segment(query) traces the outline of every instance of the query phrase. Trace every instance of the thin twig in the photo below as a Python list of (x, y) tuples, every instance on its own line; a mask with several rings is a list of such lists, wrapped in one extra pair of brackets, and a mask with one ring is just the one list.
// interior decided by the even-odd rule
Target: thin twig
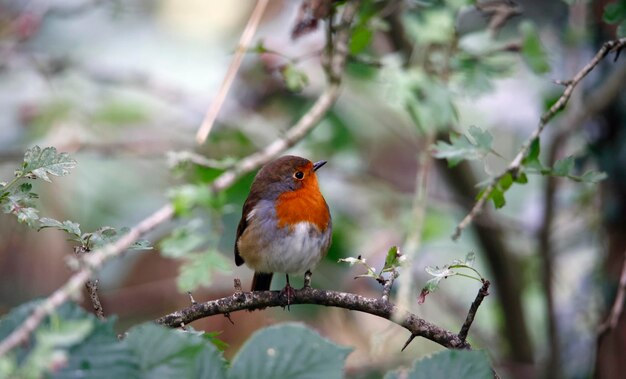
[(606, 320), (606, 321), (601, 324), (599, 328), (598, 334), (602, 335), (608, 332), (616, 327), (620, 317), (622, 315), (626, 296), (626, 252), (624, 255), (624, 260), (621, 272), (618, 290), (609, 315)]
[(615, 40), (605, 42), (590, 62), (585, 65), (568, 83), (563, 93), (557, 101), (541, 116), (539, 124), (522, 146), (517, 154), (507, 168), (500, 174), (492, 178), (479, 200), (475, 203), (472, 209), (456, 227), (451, 239), (456, 240), (460, 237), (462, 232), (474, 219), (482, 210), (483, 206), (498, 183), (505, 175), (510, 174), (514, 177), (516, 177), (527, 154), (533, 141), (538, 138), (549, 121), (561, 110), (565, 107), (572, 93), (580, 81), (586, 76), (612, 51), (617, 51), (626, 45), (626, 38), (622, 38)]
[(242, 34), (235, 54), (217, 94), (213, 100), (197, 133), (196, 138), (198, 144), (204, 143), (208, 136), (225, 99), (237, 73), (241, 65), (244, 56), (256, 31), (269, 0), (258, 0), (254, 9)]
[(94, 280), (88, 280), (85, 284), (89, 294), (90, 299), (96, 315), (100, 320), (105, 320), (104, 312), (99, 298), (98, 291), (98, 279)]
[(478, 309), (482, 302), (485, 297), (489, 295), (488, 289), (489, 291), (490, 281), (483, 279), (483, 284), (478, 293), (475, 299), (471, 305), (465, 321), (459, 333), (459, 337), (460, 337), (462, 341), (465, 341)]
[[(460, 339), (458, 335), (432, 324), (412, 313), (402, 310), (394, 304), (379, 298), (369, 298), (355, 294), (310, 288), (296, 289), (290, 299), (290, 305), (303, 304), (312, 304), (336, 307), (362, 312), (381, 317), (397, 324), (410, 331), (412, 335), (423, 337), (448, 348), (457, 349), (469, 349), (470, 345)], [(179, 327), (182, 323), (186, 324), (205, 317), (221, 314), (229, 314), (236, 311), (245, 310), (254, 310), (269, 307), (286, 306), (285, 298), (280, 291), (257, 291), (251, 292), (236, 293), (230, 296), (194, 305), (164, 316), (155, 321), (160, 324), (172, 327)]]
[(395, 268), (389, 273), (389, 278), (385, 280), (383, 286), (383, 290), (381, 299), (384, 301), (389, 301), (389, 296), (393, 285), (395, 280), (399, 275), (396, 269)]
[[(344, 26), (335, 41), (337, 45), (330, 58), (331, 62), (327, 74), (330, 83), (326, 91), (320, 96), (316, 102), (286, 134), (283, 138), (275, 141), (266, 148), (243, 159), (230, 170), (225, 172), (214, 181), (212, 187), (216, 191), (221, 191), (229, 187), (243, 175), (256, 169), (300, 140), (312, 129), (334, 103), (338, 96), (339, 90), (339, 80), (344, 68), (351, 31), (349, 27), (358, 9), (359, 1), (352, 1), (345, 4), (342, 20)], [(0, 357), (18, 345), (28, 340), (29, 336), (43, 320), (47, 316), (62, 304), (69, 300), (92, 275), (98, 269), (108, 260), (123, 253), (134, 242), (149, 231), (171, 219), (175, 213), (171, 204), (166, 204), (135, 226), (129, 232), (113, 243), (93, 251), (85, 258), (83, 267), (68, 279), (66, 283), (41, 302), (25, 320), (13, 332), (0, 342)]]
[[(422, 243), (422, 237), (424, 225), (428, 202), (428, 192), (429, 178), (433, 160), (432, 154), (425, 147), (419, 154), (417, 160), (417, 169), (415, 183), (415, 192), (413, 200), (411, 226), (405, 240), (403, 252), (406, 257), (405, 267), (409, 272)], [(402, 307), (410, 309), (410, 305), (413, 298), (415, 287), (413, 275), (405, 275), (400, 282), (396, 298), (396, 302)], [(435, 133), (428, 133), (425, 137), (424, 146), (432, 146), (436, 137)]]

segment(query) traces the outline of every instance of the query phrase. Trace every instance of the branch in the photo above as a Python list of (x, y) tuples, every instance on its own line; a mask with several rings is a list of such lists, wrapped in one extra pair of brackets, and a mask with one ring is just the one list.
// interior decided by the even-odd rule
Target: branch
[(462, 341), (465, 341), (478, 309), (482, 302), (485, 297), (489, 295), (489, 291), (490, 281), (483, 279), (483, 285), (479, 291), (475, 299), (471, 305), (465, 321), (459, 333), (459, 337), (460, 337)]
[(621, 272), (618, 290), (613, 304), (610, 313), (605, 322), (600, 325), (598, 333), (600, 336), (608, 332), (616, 327), (620, 317), (622, 315), (626, 296), (626, 252), (624, 255), (624, 261)]
[[(299, 141), (306, 136), (334, 103), (338, 97), (340, 80), (345, 64), (351, 30), (349, 27), (357, 11), (359, 1), (350, 1), (344, 7), (342, 22), (343, 26), (337, 34), (334, 42), (337, 44), (330, 59), (330, 64), (326, 73), (330, 83), (328, 87), (315, 103), (287, 133), (284, 138), (275, 141), (264, 149), (243, 159), (230, 170), (225, 172), (213, 182), (212, 189), (218, 192), (229, 187), (243, 175), (256, 169)], [(18, 345), (28, 340), (29, 336), (43, 320), (48, 315), (61, 305), (70, 299), (105, 262), (114, 257), (121, 255), (129, 246), (146, 233), (171, 219), (175, 215), (171, 203), (162, 207), (146, 218), (115, 242), (93, 251), (85, 257), (82, 268), (69, 278), (67, 282), (39, 304), (20, 326), (0, 342), (0, 357)]]
[[(370, 298), (355, 294), (310, 288), (296, 289), (290, 300), (290, 305), (301, 304), (312, 304), (342, 308), (366, 313), (386, 319), (399, 325), (410, 331), (412, 336), (418, 336), (423, 337), (450, 349), (469, 349), (470, 345), (461, 339), (458, 335), (430, 323), (414, 314), (402, 310), (392, 303), (381, 298)], [(229, 314), (236, 311), (245, 310), (254, 310), (269, 307), (287, 306), (286, 298), (278, 291), (240, 292), (236, 291), (233, 295), (226, 297), (190, 306), (157, 319), (156, 323), (172, 327), (180, 327), (201, 318), (221, 314)]]
[(516, 177), (527, 154), (533, 141), (538, 138), (549, 121), (561, 110), (565, 107), (572, 93), (581, 80), (586, 76), (611, 52), (618, 51), (626, 46), (626, 38), (623, 38), (605, 42), (590, 62), (585, 65), (573, 78), (562, 83), (566, 84), (564, 92), (556, 102), (541, 117), (538, 126), (524, 143), (517, 154), (507, 168), (500, 174), (492, 178), (479, 200), (475, 204), (471, 210), (457, 226), (452, 237), (453, 240), (457, 240), (465, 229), (482, 210), (485, 203), (501, 178), (508, 174)]
[(196, 135), (196, 139), (199, 144), (204, 143), (209, 134), (214, 122), (241, 65), (244, 56), (258, 26), (269, 0), (258, 0), (256, 5), (240, 38), (238, 46), (232, 61), (216, 96), (213, 100)]
[(98, 279), (94, 280), (88, 280), (85, 284), (86, 288), (87, 288), (94, 311), (98, 319), (105, 320), (104, 312), (99, 298), (98, 291)]

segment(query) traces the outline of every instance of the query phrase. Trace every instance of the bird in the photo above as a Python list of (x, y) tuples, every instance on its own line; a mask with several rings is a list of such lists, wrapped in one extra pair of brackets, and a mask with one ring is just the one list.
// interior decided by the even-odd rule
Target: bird
[(332, 238), (332, 222), (329, 208), (319, 188), (316, 171), (328, 162), (323, 160), (314, 163), (306, 158), (290, 155), (286, 155), (269, 162), (259, 170), (254, 179), (247, 198), (244, 203), (241, 218), (237, 229), (234, 250), (235, 262), (238, 267), (244, 264), (254, 270), (251, 291), (269, 291), (273, 273), (284, 273), (286, 277), (286, 286), (281, 292), (287, 295), (287, 306), (295, 293), (289, 282), (289, 274), (305, 274), (305, 286), (309, 285), (311, 272), (328, 252)]

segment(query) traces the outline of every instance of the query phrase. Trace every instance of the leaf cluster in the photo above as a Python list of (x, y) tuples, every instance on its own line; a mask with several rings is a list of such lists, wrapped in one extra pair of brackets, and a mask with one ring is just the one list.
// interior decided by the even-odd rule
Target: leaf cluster
[(381, 284), (385, 284), (391, 275), (394, 279), (398, 276), (397, 269), (405, 262), (406, 258), (401, 254), (396, 246), (392, 246), (387, 253), (383, 267), (378, 271), (367, 263), (365, 259), (360, 256), (356, 257), (341, 258), (338, 262), (349, 263), (351, 266), (357, 264), (362, 266), (366, 269), (366, 273), (358, 275), (354, 278), (373, 278)]
[[(482, 282), (484, 279), (480, 273), (474, 268), (475, 256), (474, 252), (469, 252), (464, 259), (456, 259), (452, 261), (452, 263), (441, 266), (443, 267), (433, 266), (426, 266), (425, 271), (433, 277), (424, 285), (418, 298), (418, 303), (420, 304), (424, 303), (427, 295), (437, 290), (442, 280), (454, 276), (460, 276), (465, 277)], [(470, 274), (465, 273), (469, 270)]]
[[(33, 192), (33, 186), (29, 181), (40, 179), (46, 182), (51, 182), (50, 176), (67, 176), (76, 165), (76, 161), (66, 153), (60, 153), (53, 147), (40, 148), (38, 145), (26, 151), (20, 168), (15, 171), (15, 176), (10, 183), (0, 183), (0, 206), (5, 214), (14, 214), (20, 223), (24, 223), (38, 231), (47, 228), (55, 228), (64, 232), (69, 236), (69, 240), (78, 244), (80, 251), (87, 252), (115, 241), (121, 236), (128, 232), (129, 228), (121, 228), (120, 230), (107, 226), (100, 228), (94, 232), (86, 233), (82, 232), (79, 224), (68, 220), (62, 222), (48, 217), (40, 217), (35, 201), (40, 196)], [(149, 242), (145, 240), (139, 240), (132, 245), (130, 249), (151, 249)]]
[[(338, 345), (322, 337), (316, 332), (301, 324), (290, 323), (273, 326), (260, 330), (250, 337), (230, 362), (224, 358), (223, 351), (226, 346), (215, 333), (200, 332), (187, 327), (183, 330), (175, 330), (147, 322), (131, 328), (120, 341), (114, 329), (114, 320), (100, 321), (73, 303), (64, 305), (36, 329), (28, 343), (0, 359), (0, 377), (27, 379), (45, 377), (60, 379), (81, 377), (96, 378), (156, 378), (275, 379), (342, 378), (346, 359), (352, 348)], [(389, 372), (384, 378), (460, 377), (469, 378), (488, 378), (491, 372), (489, 360), (482, 351), (444, 351), (416, 362), (412, 369)], [(30, 313), (37, 302), (22, 305), (0, 319), (0, 339), (4, 338)]]

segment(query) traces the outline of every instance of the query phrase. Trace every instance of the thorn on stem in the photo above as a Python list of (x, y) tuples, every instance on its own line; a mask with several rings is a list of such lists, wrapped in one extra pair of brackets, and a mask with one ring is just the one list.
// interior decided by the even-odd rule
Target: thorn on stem
[(232, 325), (236, 325), (235, 324), (232, 319), (230, 313), (231, 312), (226, 312), (225, 314), (224, 312), (224, 317), (226, 317)]
[(417, 335), (415, 334), (411, 334), (411, 335), (402, 348), (401, 351), (404, 351)]

